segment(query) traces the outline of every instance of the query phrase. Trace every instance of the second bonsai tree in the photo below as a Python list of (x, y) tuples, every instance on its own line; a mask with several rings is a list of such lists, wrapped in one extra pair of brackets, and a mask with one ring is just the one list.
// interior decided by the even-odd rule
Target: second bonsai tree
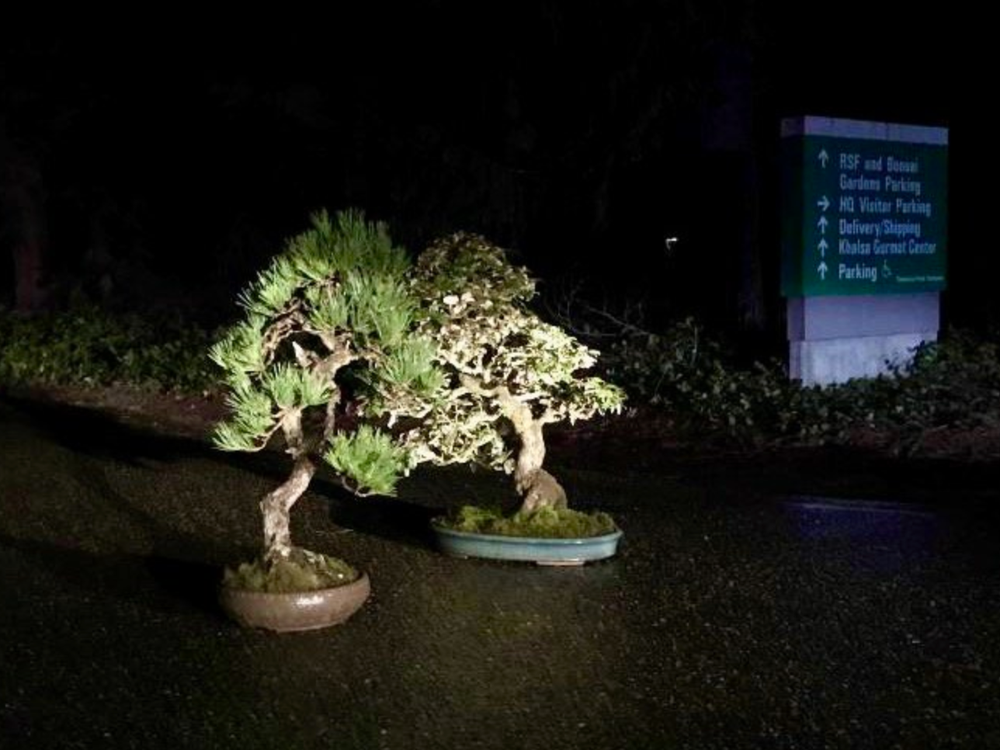
[(577, 374), (595, 365), (597, 354), (558, 327), (545, 323), (527, 307), (535, 292), (535, 284), (525, 269), (511, 264), (502, 250), (476, 235), (458, 233), (436, 242), (419, 256), (411, 285), (414, 297), (420, 302), (417, 331), (435, 342), (435, 361), (446, 377), (436, 405), (409, 436), (406, 444), (416, 461), (436, 464), (475, 463), (512, 474), (521, 505), (511, 519), (466, 507), (452, 524), (462, 530), (489, 533), (559, 536), (593, 536), (615, 530), (613, 522), (604, 513), (588, 517), (568, 512), (565, 490), (543, 466), (546, 452), (543, 430), (547, 424), (591, 418), (598, 413), (619, 411), (625, 397), (621, 389), (596, 377)]

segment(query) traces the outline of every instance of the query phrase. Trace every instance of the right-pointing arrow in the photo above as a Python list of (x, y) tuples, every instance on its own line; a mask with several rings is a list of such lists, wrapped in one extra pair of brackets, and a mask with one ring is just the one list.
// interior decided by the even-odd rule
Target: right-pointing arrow
[(822, 260), (817, 269), (822, 281), (825, 281), (825, 276), (828, 270), (828, 266)]
[(829, 199), (825, 195), (820, 198), (817, 202), (817, 206), (819, 206), (824, 213), (827, 210), (830, 204)]

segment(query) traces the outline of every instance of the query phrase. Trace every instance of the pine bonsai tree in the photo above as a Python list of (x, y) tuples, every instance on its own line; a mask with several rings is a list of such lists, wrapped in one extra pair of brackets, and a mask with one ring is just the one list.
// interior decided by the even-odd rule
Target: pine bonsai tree
[[(244, 578), (264, 576), (264, 588), (274, 588), (288, 569), (328, 570), (329, 559), (294, 547), (290, 531), (290, 510), (311, 482), (321, 458), (331, 465), (347, 488), (358, 494), (392, 494), (398, 477), (412, 466), (407, 450), (378, 424), (391, 407), (421, 417), (429, 406), (425, 398), (439, 388), (441, 379), (433, 364), (433, 346), (428, 339), (413, 335), (414, 306), (405, 282), (410, 261), (402, 250), (392, 244), (384, 225), (367, 223), (358, 212), (342, 212), (331, 219), (325, 212), (313, 216), (311, 229), (291, 239), (285, 249), (241, 296), (244, 319), (230, 329), (213, 349), (210, 356), (224, 370), (231, 416), (217, 427), (214, 438), (217, 447), (232, 451), (259, 451), (280, 433), (293, 463), (289, 478), (265, 497), (260, 505), (263, 516), (264, 554), (257, 567), (243, 567)], [(352, 420), (341, 419), (350, 406)]]
[(600, 412), (619, 411), (624, 395), (620, 389), (596, 377), (581, 377), (577, 373), (594, 365), (597, 354), (559, 328), (544, 322), (526, 306), (535, 293), (535, 285), (525, 269), (510, 265), (503, 250), (472, 234), (455, 234), (434, 244), (419, 257), (412, 285), (415, 297), (421, 301), (419, 330), (435, 341), (437, 362), (447, 380), (438, 404), (409, 437), (408, 444), (416, 461), (437, 464), (474, 462), (511, 473), (521, 499), (520, 514), (532, 514), (542, 509), (566, 509), (566, 494), (557, 480), (543, 468), (545, 453), (543, 428), (550, 423), (590, 418)]

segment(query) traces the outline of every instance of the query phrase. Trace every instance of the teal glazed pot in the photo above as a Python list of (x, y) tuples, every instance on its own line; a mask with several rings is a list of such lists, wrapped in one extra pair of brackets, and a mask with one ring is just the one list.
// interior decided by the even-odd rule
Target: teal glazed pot
[(595, 537), (571, 538), (547, 538), (492, 535), (458, 531), (432, 524), (440, 549), (446, 554), (458, 557), (476, 557), (503, 560), (533, 562), (539, 565), (568, 566), (577, 565), (614, 556), (622, 534), (621, 530)]

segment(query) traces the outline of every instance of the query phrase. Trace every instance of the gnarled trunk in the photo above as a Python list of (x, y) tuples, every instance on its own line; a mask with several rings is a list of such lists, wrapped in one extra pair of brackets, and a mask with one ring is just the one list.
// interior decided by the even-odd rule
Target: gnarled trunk
[(516, 489), (522, 498), (521, 512), (533, 512), (541, 508), (563, 509), (568, 506), (565, 492), (557, 480), (542, 467), (545, 455), (545, 449), (543, 433), (543, 422), (533, 418), (529, 407), (519, 403), (517, 408), (507, 412), (520, 441), (514, 476)]
[(292, 507), (307, 488), (316, 470), (315, 464), (305, 455), (296, 459), (290, 477), (280, 486), (268, 494), (260, 504), (263, 520), (265, 558), (271, 561), (289, 557), (293, 549), (290, 530), (290, 512)]
[(310, 458), (303, 438), (301, 409), (293, 409), (286, 414), (282, 420), (281, 427), (288, 446), (287, 451), (292, 457), (294, 461), (292, 472), (284, 483), (267, 495), (260, 504), (263, 520), (265, 559), (272, 562), (290, 556), (294, 548), (291, 541), (290, 522), (291, 508), (307, 488), (316, 471), (316, 466)]
[(463, 387), (476, 394), (495, 397), (505, 417), (510, 420), (520, 442), (514, 474), (515, 486), (522, 499), (521, 512), (533, 512), (541, 508), (566, 509), (567, 501), (565, 491), (554, 477), (542, 468), (545, 455), (543, 427), (546, 422), (545, 416), (536, 420), (529, 405), (516, 399), (505, 386), (486, 388), (479, 379), (469, 375), (461, 375), (460, 380)]
[(522, 496), (522, 504), (519, 512), (533, 512), (541, 508), (566, 509), (567, 505), (566, 493), (558, 481), (552, 475), (542, 468), (539, 468), (524, 481), (516, 480), (518, 484), (518, 489)]

